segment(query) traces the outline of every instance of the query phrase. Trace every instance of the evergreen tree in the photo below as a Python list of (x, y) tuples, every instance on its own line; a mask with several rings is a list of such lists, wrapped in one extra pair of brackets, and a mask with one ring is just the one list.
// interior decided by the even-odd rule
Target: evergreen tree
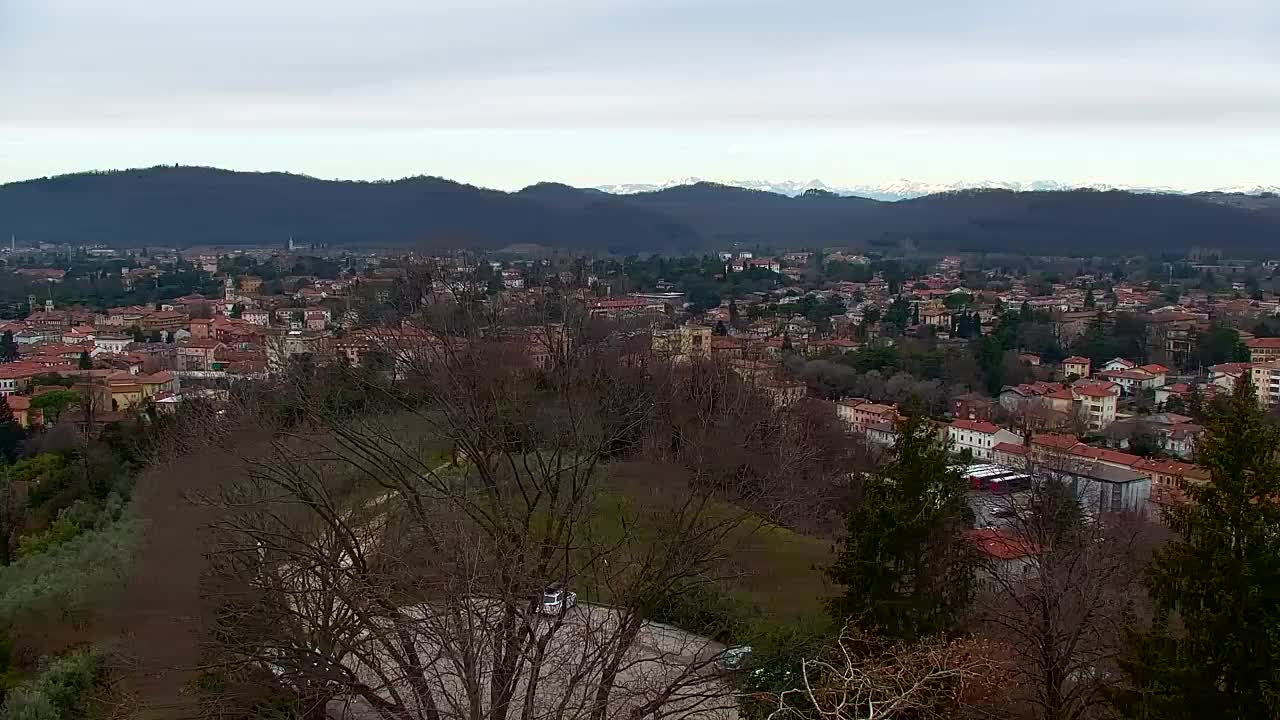
[(728, 307), (730, 324), (737, 327), (740, 321), (740, 312), (735, 299), (731, 299)]
[(1184, 400), (1185, 414), (1198, 419), (1203, 418), (1206, 405), (1204, 395), (1199, 384), (1192, 382), (1188, 394)]
[(1087, 292), (1087, 293), (1084, 299), (1084, 307), (1087, 309), (1092, 309), (1096, 307), (1096, 300), (1094, 292), (1091, 287)]
[(244, 309), (242, 305), (238, 303), (232, 305), (228, 316), (232, 319), (241, 319)]
[[(8, 402), (0, 402), (0, 458), (5, 462), (12, 463), (17, 459), (21, 452), (26, 436), (26, 432), (18, 422)], [(0, 537), (1, 543), (4, 537)]]
[(947, 447), (924, 416), (915, 413), (901, 427), (889, 461), (867, 479), (861, 504), (846, 517), (846, 536), (836, 549), (837, 559), (825, 572), (832, 581), (845, 589), (843, 594), (828, 601), (828, 611), (839, 625), (850, 619), (867, 630), (889, 638), (911, 640), (952, 629), (973, 596), (973, 553), (959, 533), (968, 527), (967, 484), (952, 466)]
[[(1246, 376), (1238, 382), (1227, 404), (1210, 412), (1207, 436), (1199, 448), (1198, 460), (1211, 472), (1209, 483), (1187, 487), (1189, 503), (1167, 510), (1165, 520), (1177, 538), (1155, 555), (1147, 584), (1159, 612), (1151, 630), (1132, 632), (1136, 660), (1124, 665), (1133, 687), (1119, 694), (1118, 705), (1127, 716), (1146, 719), (1239, 718), (1280, 718), (1280, 475), (1276, 452), (1280, 444), (1280, 429), (1266, 417)], [(1176, 615), (1181, 627), (1175, 630), (1169, 621)]]
[(727, 329), (723, 320), (718, 320), (715, 325), (713, 329), (713, 334), (717, 336), (727, 336)]
[(0, 338), (0, 362), (13, 362), (17, 360), (19, 356), (19, 352), (12, 331), (5, 331)]
[(82, 370), (87, 370), (92, 369), (93, 366), (91, 357), (87, 351), (82, 351), (78, 360), (78, 368)]

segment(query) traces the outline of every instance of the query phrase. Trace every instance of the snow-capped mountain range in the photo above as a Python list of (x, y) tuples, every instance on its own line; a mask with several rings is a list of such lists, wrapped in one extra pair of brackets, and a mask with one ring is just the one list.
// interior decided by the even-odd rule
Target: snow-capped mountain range
[[(894, 201), (965, 189), (1004, 189), (1014, 191), (1058, 191), (1085, 188), (1101, 190), (1120, 190), (1143, 193), (1185, 193), (1193, 191), (1167, 187), (1143, 187), (1098, 183), (1065, 183), (1051, 180), (1023, 181), (965, 181), (949, 183), (929, 183), (903, 179), (868, 185), (830, 186), (819, 180), (798, 181), (732, 180), (685, 177), (658, 184), (623, 184), (595, 186), (599, 190), (612, 194), (623, 195), (654, 191), (706, 182), (775, 193), (794, 197), (810, 190), (820, 190), (844, 196), (855, 196), (888, 201)], [(1211, 192), (1256, 195), (1267, 193), (1280, 193), (1280, 185), (1245, 185), (1212, 189)]]

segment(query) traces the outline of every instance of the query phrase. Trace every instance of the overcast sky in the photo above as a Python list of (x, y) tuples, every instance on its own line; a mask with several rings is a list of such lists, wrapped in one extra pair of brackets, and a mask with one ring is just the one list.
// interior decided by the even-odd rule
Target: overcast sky
[(674, 177), (821, 179), (830, 184), (872, 183), (900, 177), (926, 181), (1038, 179), (1201, 188), (1243, 183), (1280, 184), (1280, 0), (919, 0), (915, 2), (704, 0), (90, 0), (0, 0), (0, 181), (77, 170), (175, 163), (304, 172), (325, 177), (379, 178), (428, 173), (505, 189), (548, 178), (579, 184), (662, 181)]

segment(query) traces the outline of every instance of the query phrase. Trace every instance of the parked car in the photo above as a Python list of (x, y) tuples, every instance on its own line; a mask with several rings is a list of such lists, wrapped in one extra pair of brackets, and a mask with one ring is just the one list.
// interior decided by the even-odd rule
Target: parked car
[(716, 667), (720, 670), (725, 671), (735, 671), (739, 669), (752, 652), (752, 646), (734, 646), (728, 648), (720, 653), (715, 660)]
[(537, 607), (537, 611), (542, 614), (555, 615), (572, 608), (576, 606), (577, 596), (575, 592), (564, 587), (559, 583), (553, 583), (544, 589)]

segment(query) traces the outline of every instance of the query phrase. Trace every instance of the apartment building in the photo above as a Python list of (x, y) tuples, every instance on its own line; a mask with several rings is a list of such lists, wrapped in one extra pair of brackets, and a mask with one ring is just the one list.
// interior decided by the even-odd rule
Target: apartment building
[(1280, 359), (1275, 361), (1256, 363), (1250, 369), (1252, 382), (1259, 400), (1263, 405), (1272, 405), (1280, 402)]

